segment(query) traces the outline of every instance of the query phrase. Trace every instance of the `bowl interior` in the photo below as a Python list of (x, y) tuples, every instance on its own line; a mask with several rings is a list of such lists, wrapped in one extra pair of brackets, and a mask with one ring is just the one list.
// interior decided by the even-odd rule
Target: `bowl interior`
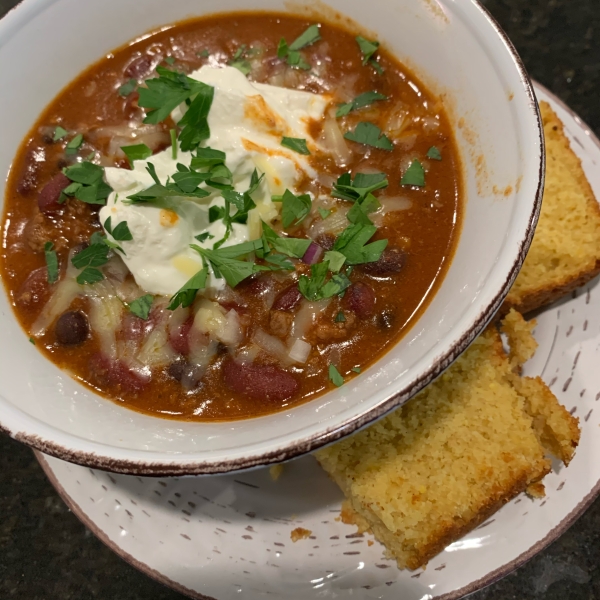
[[(43, 358), (29, 342), (13, 316), (6, 294), (0, 293), (0, 425), (17, 437), (63, 457), (120, 470), (178, 472), (218, 471), (280, 459), (311, 449), (367, 422), (409, 397), (443, 370), (478, 333), (497, 307), (518, 269), (535, 225), (543, 169), (542, 146), (536, 105), (527, 83), (506, 43), (479, 6), (469, 0), (415, 2), (411, 0), (330, 0), (329, 8), (319, 4), (314, 8), (330, 18), (337, 9), (376, 35), (434, 91), (444, 96), (464, 162), (465, 215), (459, 246), (443, 284), (420, 320), (388, 354), (349, 384), (290, 411), (256, 419), (228, 423), (194, 424), (154, 418), (135, 413), (93, 394)], [(5, 91), (0, 97), (0, 128), (4, 134), (0, 150), (0, 172), (8, 172), (17, 147), (45, 105), (80, 71), (115, 47), (156, 27), (197, 14), (248, 9), (245, 0), (169, 0), (86, 0), (27, 0), (0, 23), (0, 75)], [(254, 0), (252, 9), (287, 10), (290, 5), (282, 0)]]

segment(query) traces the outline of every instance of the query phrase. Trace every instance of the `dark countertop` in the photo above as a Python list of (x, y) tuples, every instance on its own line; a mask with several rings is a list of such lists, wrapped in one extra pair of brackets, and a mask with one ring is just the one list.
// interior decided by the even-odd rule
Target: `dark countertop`
[[(184, 597), (143, 576), (106, 548), (71, 514), (46, 479), (29, 449), (0, 435), (0, 599), (53, 600), (85, 599), (114, 600), (176, 600)], [(600, 4), (595, 0), (483, 0), (486, 6), (510, 36), (532, 76), (564, 100), (600, 135)], [(547, 549), (511, 575), (471, 597), (475, 600), (531, 600), (541, 598), (552, 600), (600, 600), (600, 498), (569, 531)], [(4, 15), (19, 0), (0, 0), (0, 15)]]

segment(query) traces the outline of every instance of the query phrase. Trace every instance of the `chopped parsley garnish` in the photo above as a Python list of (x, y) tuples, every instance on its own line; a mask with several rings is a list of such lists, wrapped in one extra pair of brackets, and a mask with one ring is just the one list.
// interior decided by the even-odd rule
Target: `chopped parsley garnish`
[(266, 255), (273, 248), (278, 252), (287, 256), (297, 258), (302, 258), (310, 245), (312, 243), (310, 239), (305, 239), (289, 237), (281, 237), (267, 224), (263, 222), (262, 225), (263, 232), (262, 237), (262, 250)]
[(394, 146), (387, 136), (375, 125), (369, 122), (359, 122), (354, 131), (350, 131), (343, 135), (345, 139), (370, 146), (389, 151), (393, 150)]
[(228, 65), (233, 67), (237, 69), (246, 76), (250, 73), (252, 68), (250, 62), (246, 58), (248, 54), (248, 50), (245, 44), (242, 44), (236, 51), (232, 59), (228, 64)]
[(377, 61), (373, 58), (375, 53), (377, 52), (380, 45), (378, 41), (370, 41), (361, 36), (356, 36), (356, 40), (363, 58), (362, 62), (363, 66), (368, 64), (374, 68), (378, 74), (382, 74), (383, 70)]
[(331, 209), (318, 208), (318, 209), (319, 214), (324, 221), (326, 219), (331, 215), (332, 211)]
[(347, 264), (351, 265), (375, 262), (380, 258), (383, 251), (387, 247), (388, 240), (380, 240), (367, 244), (378, 229), (373, 225), (358, 223), (348, 226), (337, 238), (332, 249), (338, 251), (346, 257)]
[(170, 303), (167, 308), (169, 310), (174, 310), (180, 306), (183, 308), (189, 307), (194, 301), (199, 290), (205, 288), (208, 272), (208, 268), (205, 266), (189, 280), (184, 285), (171, 299)]
[(428, 158), (440, 161), (442, 160), (441, 152), (440, 151), (437, 147), (433, 146), (428, 150), (427, 155)]
[(197, 170), (201, 168), (217, 166), (225, 163), (226, 155), (223, 151), (213, 149), (209, 147), (204, 147), (196, 149), (196, 156), (193, 157), (190, 165), (193, 170)]
[(60, 126), (57, 126), (54, 133), (53, 138), (52, 138), (54, 142), (58, 141), (63, 138), (68, 134), (67, 130)]
[(111, 187), (103, 181), (104, 168), (88, 161), (84, 161), (65, 168), (63, 172), (72, 183), (62, 191), (60, 201), (64, 201), (66, 196), (73, 196), (78, 199), (89, 204), (95, 204), (104, 205), (110, 193), (113, 191)]
[(361, 369), (358, 367), (353, 367), (351, 370), (356, 373), (358, 374), (361, 373)]
[(200, 58), (208, 58), (210, 55), (209, 51), (206, 49), (196, 53), (196, 55)]
[(135, 194), (128, 196), (125, 202), (130, 204), (147, 203), (152, 204), (160, 208), (165, 208), (177, 212), (179, 208), (179, 203), (172, 198), (204, 198), (209, 196), (209, 192), (198, 186), (206, 180), (205, 174), (191, 171), (183, 165), (178, 164), (179, 171), (173, 175), (173, 181), (168, 181), (164, 186), (160, 181), (156, 173), (156, 169), (152, 163), (148, 162), (146, 168), (155, 182), (152, 186)]
[(170, 133), (170, 137), (172, 149), (172, 159), (176, 161), (178, 153), (177, 140), (177, 133), (176, 129), (172, 128), (169, 133)]
[(195, 239), (202, 243), (203, 243), (208, 239), (214, 239), (214, 236), (208, 232), (205, 232), (196, 236), (195, 235)]
[(106, 231), (117, 241), (132, 241), (133, 237), (129, 229), (128, 225), (126, 221), (122, 221), (118, 223), (116, 227), (112, 228), (112, 218), (110, 215), (106, 220), (103, 226)]
[(141, 144), (132, 145), (128, 146), (121, 146), (121, 150), (124, 152), (128, 159), (131, 167), (133, 170), (133, 162), (136, 160), (144, 160), (152, 155), (152, 150), (145, 144), (141, 143)]
[(282, 219), (283, 227), (287, 229), (292, 224), (297, 225), (308, 215), (311, 209), (312, 201), (309, 194), (302, 194), (297, 196), (287, 189), (286, 189), (282, 197)]
[(130, 80), (119, 87), (118, 90), (119, 95), (125, 97), (135, 91), (137, 87), (137, 83), (136, 79), (132, 78)]
[(320, 38), (319, 26), (316, 24), (310, 26), (293, 42), (288, 45), (285, 39), (281, 37), (277, 50), (277, 56), (282, 59), (285, 58), (290, 66), (304, 70), (308, 70), (312, 67), (302, 57), (300, 50), (318, 41)]
[(336, 117), (342, 117), (351, 112), (370, 105), (376, 101), (388, 100), (388, 97), (376, 91), (370, 91), (359, 95), (350, 102), (341, 104), (339, 106), (336, 113)]
[(30, 336), (29, 341), (32, 345), (36, 345), (35, 339), (32, 336), (31, 338)]
[(376, 190), (384, 188), (388, 186), (388, 181), (385, 173), (374, 173), (370, 174), (358, 173), (357, 172), (353, 181), (350, 173), (345, 173), (339, 177), (332, 190), (332, 196), (337, 198), (354, 202), (362, 200), (368, 194)]
[(300, 154), (305, 155), (309, 155), (311, 154), (309, 150), (305, 139), (299, 138), (283, 137), (281, 143), (282, 146), (292, 150)]
[(347, 219), (352, 223), (359, 223), (368, 225), (372, 223), (368, 216), (369, 214), (377, 211), (381, 206), (377, 198), (370, 193), (363, 199), (355, 202), (347, 214)]
[(233, 288), (242, 281), (256, 272), (262, 269), (253, 263), (245, 260), (240, 260), (239, 257), (254, 251), (262, 246), (262, 240), (254, 240), (256, 241), (246, 242), (232, 246), (210, 250), (202, 248), (192, 243), (190, 247), (198, 252), (204, 261), (210, 263), (217, 278), (223, 277), (229, 286)]
[(414, 159), (404, 174), (401, 179), (401, 185), (409, 185), (423, 187), (425, 184), (425, 172), (422, 165), (419, 160)]
[(171, 56), (167, 56), (164, 60), (167, 64), (172, 66), (175, 62), (176, 61), (175, 57)]
[(78, 150), (81, 146), (83, 142), (83, 134), (78, 134), (68, 142), (65, 148), (65, 153), (69, 155), (76, 154)]
[(344, 384), (344, 379), (337, 369), (333, 364), (330, 363), (328, 371), (329, 379), (335, 386), (339, 387)]
[(154, 300), (154, 296), (150, 294), (147, 294), (138, 298), (127, 305), (130, 312), (143, 320), (147, 320), (149, 316), (152, 304)]
[(155, 124), (165, 120), (175, 108), (184, 102), (189, 103), (187, 111), (177, 125), (182, 128), (179, 137), (181, 151), (189, 151), (195, 149), (203, 141), (210, 137), (210, 131), (207, 118), (214, 96), (214, 88), (181, 73), (158, 66), (157, 71), (160, 77), (146, 80), (147, 87), (139, 90), (140, 95), (138, 103), (141, 108), (153, 109), (145, 116), (144, 123)]
[(351, 283), (347, 276), (342, 273), (336, 273), (332, 275), (330, 279), (326, 281), (329, 269), (329, 264), (327, 261), (311, 265), (311, 276), (301, 275), (298, 282), (298, 287), (300, 291), (308, 300), (313, 301), (329, 298), (340, 294), (346, 290)]
[(346, 322), (346, 319), (344, 314), (343, 311), (339, 311), (336, 316), (334, 320), (337, 323), (342, 322)]
[(53, 242), (46, 242), (44, 246), (45, 259), (47, 268), (47, 279), (48, 283), (53, 284), (58, 280), (59, 274), (59, 269), (58, 258), (57, 254), (53, 249)]
[(329, 264), (329, 270), (333, 272), (339, 272), (346, 260), (346, 256), (336, 250), (332, 250), (326, 252), (324, 256), (324, 261), (327, 261)]
[(85, 267), (81, 272), (76, 279), (77, 283), (81, 285), (89, 284), (89, 285), (97, 283), (103, 280), (104, 276), (102, 272), (98, 269), (90, 267)]
[(71, 262), (78, 269), (83, 269), (75, 279), (80, 285), (96, 283), (104, 279), (104, 275), (98, 268), (108, 262), (108, 254), (110, 249), (108, 245), (104, 243), (104, 238), (99, 234), (94, 234), (90, 240), (91, 244), (86, 248), (82, 250), (72, 257)]

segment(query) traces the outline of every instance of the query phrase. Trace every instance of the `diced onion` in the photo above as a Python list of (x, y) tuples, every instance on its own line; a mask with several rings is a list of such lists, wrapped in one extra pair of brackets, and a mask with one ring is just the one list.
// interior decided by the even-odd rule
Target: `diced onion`
[(312, 265), (318, 262), (321, 258), (324, 252), (323, 248), (314, 242), (311, 242), (304, 255), (302, 258), (302, 262), (309, 265)]
[(293, 344), (289, 352), (289, 356), (293, 361), (298, 362), (304, 364), (308, 358), (312, 348), (310, 344), (300, 339), (296, 339)]
[(166, 320), (154, 328), (138, 353), (137, 358), (142, 364), (152, 367), (164, 366), (170, 363), (175, 359), (177, 355), (168, 342), (168, 335), (166, 327)]
[(251, 344), (251, 345), (243, 347), (238, 353), (236, 357), (236, 361), (242, 364), (251, 363), (255, 360), (257, 356), (261, 349), (255, 344)]
[(261, 328), (257, 329), (252, 338), (252, 342), (272, 356), (278, 359), (282, 363), (287, 364), (290, 362), (288, 349), (282, 341), (275, 337), (268, 334), (263, 330)]
[(321, 139), (326, 150), (332, 154), (337, 165), (343, 167), (347, 165), (351, 158), (351, 152), (335, 119), (329, 117), (324, 124)]
[(297, 339), (301, 339), (305, 337), (309, 330), (316, 321), (318, 316), (326, 309), (330, 302), (330, 298), (316, 302), (309, 302), (303, 301), (301, 306), (296, 314), (291, 326), (290, 338)]
[(326, 219), (316, 219), (308, 231), (309, 238), (317, 240), (321, 234), (328, 233), (339, 234), (346, 228), (348, 223), (346, 216), (349, 209), (339, 205)]
[(397, 197), (393, 197), (381, 196), (377, 199), (381, 202), (383, 212), (387, 212), (407, 210), (411, 208), (413, 203), (411, 199), (403, 196)]
[(90, 308), (89, 315), (91, 330), (98, 336), (103, 353), (107, 356), (113, 359), (117, 359), (116, 331), (121, 327), (122, 303), (115, 295), (90, 295)]

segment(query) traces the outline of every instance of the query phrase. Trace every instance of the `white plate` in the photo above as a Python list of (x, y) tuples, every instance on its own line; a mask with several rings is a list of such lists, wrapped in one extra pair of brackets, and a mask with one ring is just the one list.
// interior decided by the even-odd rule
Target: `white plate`
[[(430, 562), (426, 571), (399, 571), (393, 561), (383, 558), (383, 547), (337, 520), (343, 496), (310, 456), (289, 462), (278, 482), (272, 482), (267, 469), (224, 476), (155, 479), (103, 473), (38, 454), (39, 461), (59, 493), (78, 517), (115, 552), (148, 575), (194, 598), (262, 600), (266, 596), (290, 599), (329, 598), (425, 600), (435, 598), (454, 599), (478, 589), (513, 570), (560, 535), (586, 509), (600, 490), (600, 438), (597, 434), (600, 423), (600, 291), (598, 279), (540, 314), (535, 335), (541, 347), (526, 368), (526, 375), (541, 375), (564, 405), (580, 418), (583, 440), (569, 469), (559, 467), (545, 478), (547, 498), (536, 501), (520, 495), (480, 527), (452, 545)], [(600, 197), (600, 143), (580, 120), (545, 89), (537, 85), (538, 98), (549, 101), (563, 123), (597, 197)], [(311, 537), (292, 543), (289, 533), (298, 526), (312, 531)]]

